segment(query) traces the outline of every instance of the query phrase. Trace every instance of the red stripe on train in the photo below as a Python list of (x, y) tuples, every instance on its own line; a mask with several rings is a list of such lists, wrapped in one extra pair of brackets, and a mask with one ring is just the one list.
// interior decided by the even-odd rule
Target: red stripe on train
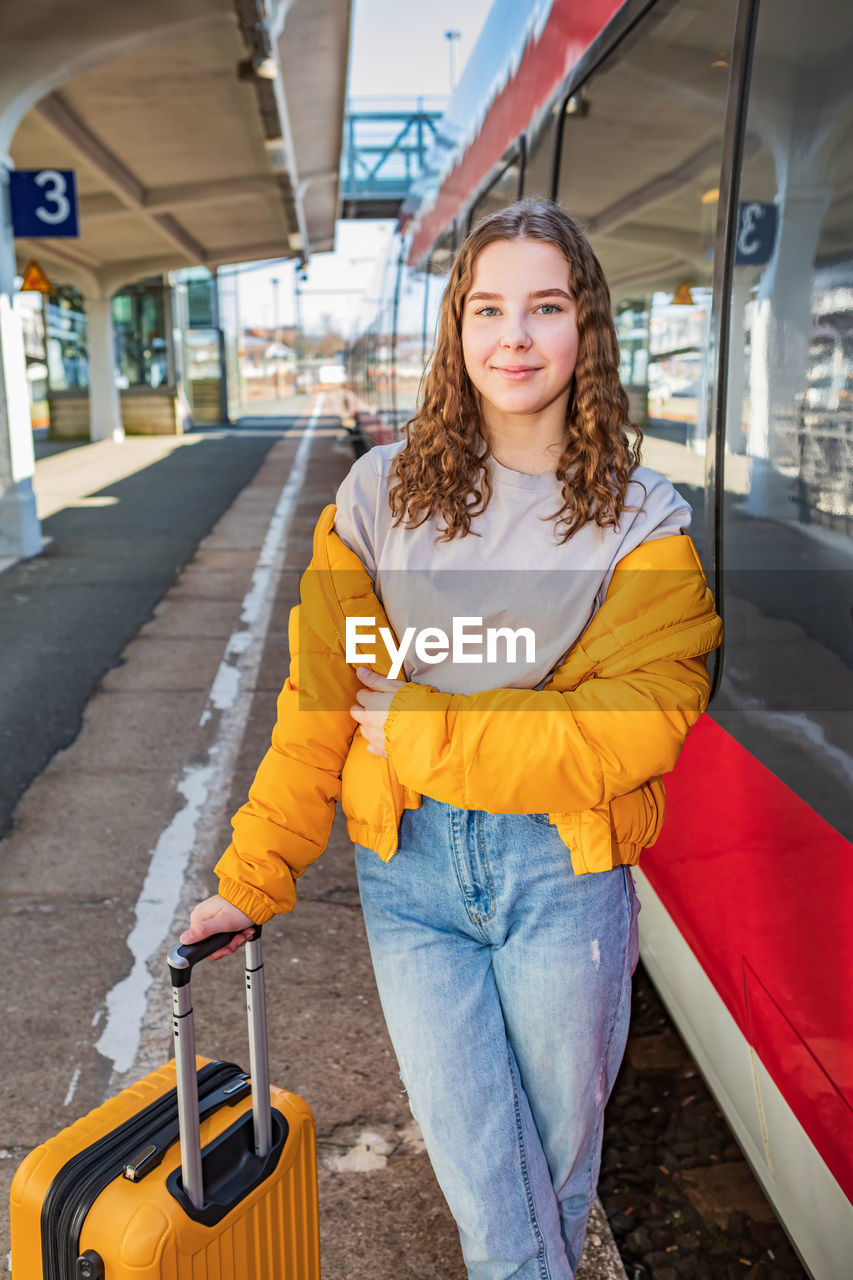
[[(527, 127), (532, 118), (621, 6), (623, 0), (587, 0), (581, 5), (575, 0), (556, 0), (540, 38), (527, 44), (517, 71), (491, 103), (479, 134), (459, 159), (443, 183), (434, 207), (425, 214), (413, 240), (409, 260), (413, 265), (431, 247), (481, 180)], [(547, 190), (535, 193), (547, 197)]]
[(728, 1008), (845, 1193), (853, 1200), (853, 976), (853, 848), (844, 838), (707, 714), (691, 732), (675, 771), (667, 777), (668, 816), (658, 843), (644, 854), (641, 867)]

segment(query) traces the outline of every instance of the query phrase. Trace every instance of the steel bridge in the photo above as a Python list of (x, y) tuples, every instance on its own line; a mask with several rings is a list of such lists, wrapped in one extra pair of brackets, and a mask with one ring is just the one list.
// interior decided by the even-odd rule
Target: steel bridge
[(428, 155), (436, 146), (445, 147), (451, 143), (440, 134), (439, 123), (443, 115), (443, 100), (420, 98), (403, 105), (399, 100), (367, 99), (350, 100), (347, 111), (341, 174), (342, 218), (347, 219), (388, 218), (397, 216), (401, 203), (410, 193), (415, 182), (429, 172)]

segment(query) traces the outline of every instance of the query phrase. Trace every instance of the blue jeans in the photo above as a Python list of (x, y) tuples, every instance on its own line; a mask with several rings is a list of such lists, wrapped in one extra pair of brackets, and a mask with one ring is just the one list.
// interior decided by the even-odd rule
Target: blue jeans
[(627, 868), (575, 876), (566, 846), (545, 815), (496, 815), (454, 807), (424, 796), (421, 809), (404, 811), (397, 854), (386, 865), (372, 850), (356, 844), (356, 866), (369, 943), (382, 1006), (413, 1114), (419, 1124), (437, 1178), (457, 1223), (469, 1280), (571, 1280), (581, 1255), (600, 1165), (603, 1111), (624, 1052), (630, 1012), (631, 973), (636, 960), (636, 909), (633, 882)]

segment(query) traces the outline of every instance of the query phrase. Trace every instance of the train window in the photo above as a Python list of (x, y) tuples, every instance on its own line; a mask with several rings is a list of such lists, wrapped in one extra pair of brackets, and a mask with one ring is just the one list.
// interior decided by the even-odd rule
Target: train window
[(426, 291), (424, 302), (422, 345), (422, 363), (425, 368), (435, 343), (441, 300), (446, 284), (446, 277), (437, 275), (429, 270), (426, 275)]
[(393, 399), (394, 299), (398, 267), (399, 244), (395, 237), (389, 245), (382, 267), (374, 332), (370, 381), (374, 405), (381, 410), (390, 411)]
[(404, 248), (397, 314), (396, 363), (396, 394), (397, 428), (409, 419), (415, 411), (422, 376), (427, 356), (432, 344), (440, 297), (443, 290), (444, 280), (431, 273), (428, 266), (421, 271), (407, 264), (409, 246), (408, 242)]
[(529, 133), (523, 187), (524, 196), (550, 198), (553, 175), (555, 136), (555, 114), (559, 107), (559, 102), (554, 110), (543, 114)]
[(518, 154), (508, 163), (490, 185), (477, 199), (472, 207), (469, 217), (469, 226), (473, 228), (484, 219), (513, 203), (519, 196), (523, 162), (522, 153), (520, 149)]
[(436, 264), (452, 261), (452, 233), (443, 238), (443, 248), (432, 252), (426, 262), (414, 267), (408, 263), (411, 242), (394, 234), (372, 284), (360, 335), (350, 344), (348, 356), (350, 383), (358, 402), (357, 407), (378, 417), (384, 432), (401, 438), (403, 427), (415, 412), (424, 370), (433, 347), (441, 297), (446, 283), (446, 276), (436, 274)]
[(645, 421), (647, 417), (648, 375), (650, 339), (650, 308), (648, 300), (640, 296), (634, 299), (624, 299), (614, 310), (614, 319), (620, 347), (620, 379), (629, 396), (631, 417), (634, 422)]
[(444, 276), (450, 270), (455, 254), (456, 244), (455, 223), (446, 229), (436, 243), (432, 251), (430, 262), (430, 271)]
[(746, 152), (739, 184), (739, 216), (734, 261), (724, 467), (724, 603), (727, 635), (724, 677), (713, 707), (715, 717), (837, 830), (853, 839), (853, 320), (853, 104), (849, 81), (853, 42), (853, 11), (830, 0), (786, 0), (760, 9), (745, 129)]
[(587, 232), (610, 285), (620, 341), (628, 343), (630, 358), (623, 352), (623, 373), (635, 418), (646, 434), (642, 460), (677, 484), (694, 509), (692, 533), (701, 550), (704, 522), (705, 372), (709, 344), (716, 206), (723, 142), (735, 0), (656, 5), (574, 96), (564, 123), (559, 169), (558, 200)]

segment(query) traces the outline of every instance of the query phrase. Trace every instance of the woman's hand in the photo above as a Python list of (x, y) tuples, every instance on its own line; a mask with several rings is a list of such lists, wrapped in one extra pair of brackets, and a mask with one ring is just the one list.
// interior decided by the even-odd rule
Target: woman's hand
[(359, 724), (361, 733), (367, 741), (367, 751), (381, 757), (386, 757), (385, 744), (385, 724), (391, 702), (397, 690), (403, 687), (406, 682), (381, 676), (366, 668), (358, 667), (356, 673), (366, 688), (360, 690), (357, 695), (357, 704), (350, 708), (350, 714)]
[(182, 933), (180, 940), (182, 944), (196, 943), (217, 932), (243, 931), (226, 947), (214, 953), (210, 958), (214, 960), (235, 952), (254, 936), (255, 927), (248, 915), (220, 896), (214, 895), (195, 907), (191, 914), (189, 928)]

